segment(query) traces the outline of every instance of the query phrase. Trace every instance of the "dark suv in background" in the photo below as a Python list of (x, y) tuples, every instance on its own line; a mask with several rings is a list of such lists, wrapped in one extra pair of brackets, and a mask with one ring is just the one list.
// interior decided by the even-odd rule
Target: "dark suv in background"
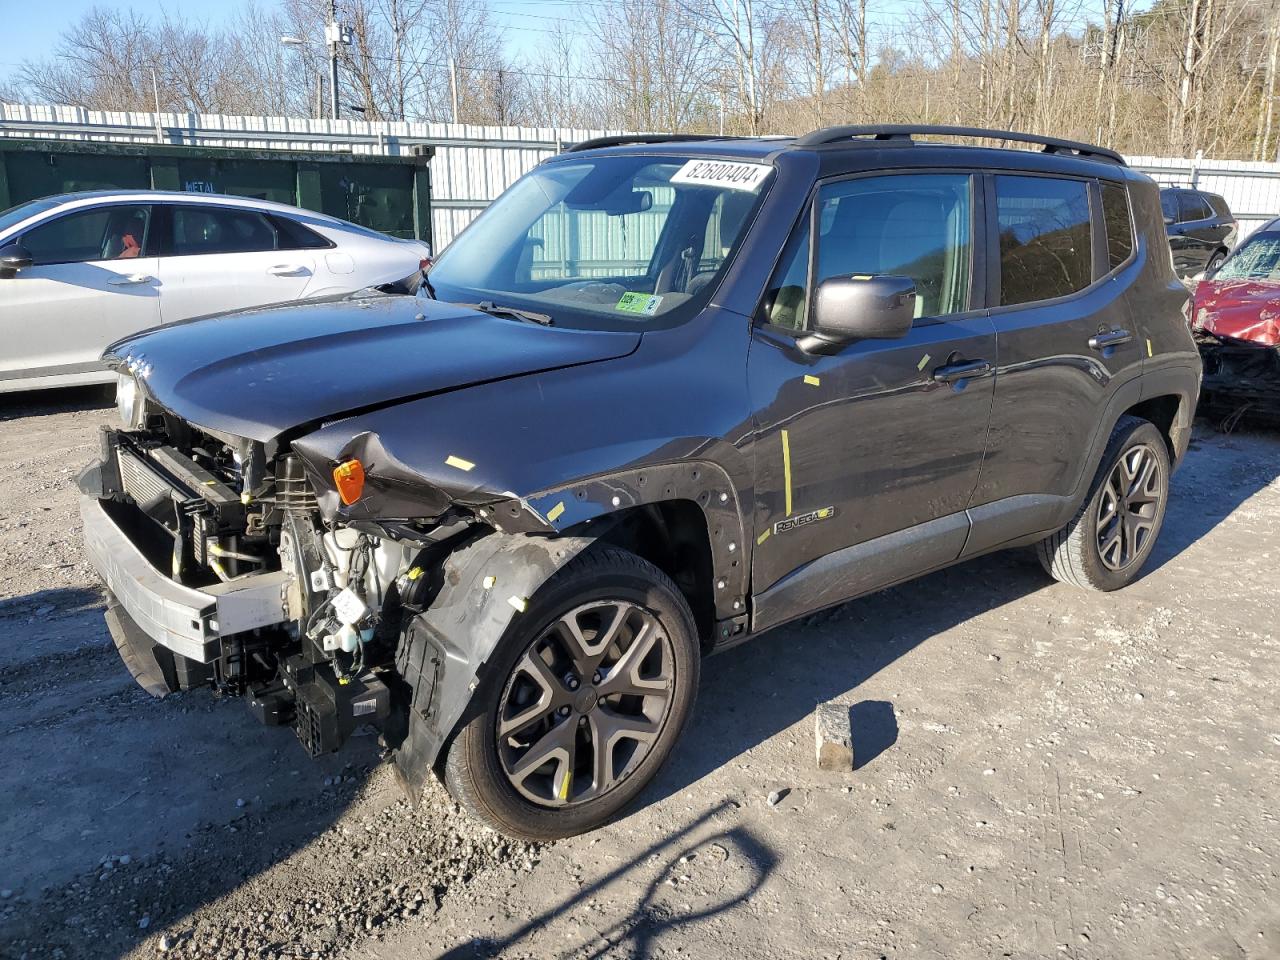
[[(1063, 140), (965, 128), (833, 127), (792, 139), (618, 137), (584, 143), (543, 162), (494, 202), (442, 253), (415, 296), (378, 293), (216, 317), (143, 333), (112, 346), (123, 426), (103, 432), (101, 457), (80, 476), (87, 552), (113, 594), (107, 621), (127, 666), (156, 694), (203, 684), (244, 697), (263, 721), (292, 724), (310, 753), (337, 750), (356, 725), (378, 724), (413, 801), (433, 770), (472, 814), (511, 834), (549, 839), (590, 829), (613, 817), (654, 777), (692, 713), (702, 658), (785, 622), (994, 550), (1033, 545), (1051, 576), (1087, 589), (1114, 590), (1135, 580), (1154, 547), (1166, 512), (1170, 473), (1187, 449), (1201, 368), (1187, 320), (1188, 292), (1171, 271), (1156, 185), (1109, 150)], [(941, 136), (1029, 142), (1037, 152), (924, 141)]]
[(1213, 272), (1223, 263), (1237, 239), (1238, 225), (1225, 200), (1219, 195), (1188, 188), (1165, 188), (1160, 191), (1160, 199), (1175, 270), (1179, 277), (1186, 278)]

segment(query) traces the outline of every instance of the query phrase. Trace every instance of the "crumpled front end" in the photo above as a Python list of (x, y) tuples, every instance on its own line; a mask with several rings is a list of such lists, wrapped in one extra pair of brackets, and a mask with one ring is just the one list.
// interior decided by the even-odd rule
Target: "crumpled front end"
[(1218, 335), (1202, 330), (1195, 333), (1204, 371), (1201, 393), (1200, 410), (1219, 419), (1247, 417), (1280, 423), (1280, 345), (1270, 345)]
[[(111, 594), (106, 620), (123, 660), (139, 683), (156, 696), (201, 685), (244, 698), (265, 723), (292, 725), (312, 756), (338, 749), (356, 728), (370, 723), (412, 759), (406, 779), (417, 788), (469, 696), (477, 672), (525, 598), (573, 552), (568, 541), (519, 536), (515, 529), (551, 531), (542, 515), (517, 499), (462, 483), (450, 491), (398, 466), (372, 433), (356, 435), (337, 459), (301, 455), (292, 446), (213, 434), (170, 414), (143, 394), (127, 415), (131, 429), (103, 429), (99, 457), (79, 476), (87, 553)], [(361, 463), (361, 489), (340, 486), (336, 467)], [(511, 503), (509, 527), (499, 532), (492, 521), (494, 511)]]

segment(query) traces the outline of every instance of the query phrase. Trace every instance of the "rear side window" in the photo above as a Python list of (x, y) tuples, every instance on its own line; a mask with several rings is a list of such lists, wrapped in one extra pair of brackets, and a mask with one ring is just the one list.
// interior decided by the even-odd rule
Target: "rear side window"
[(1126, 189), (1120, 185), (1104, 182), (1101, 186), (1103, 215), (1106, 229), (1109, 265), (1109, 269), (1115, 269), (1128, 260), (1133, 251), (1133, 229)]
[(1205, 198), (1207, 199), (1215, 214), (1219, 217), (1232, 220), (1233, 216), (1227, 203), (1221, 196), (1210, 194), (1204, 194)]
[(269, 219), (276, 229), (277, 233), (277, 249), (285, 250), (298, 249), (313, 249), (328, 248), (334, 246), (329, 240), (300, 223), (287, 217), (270, 215)]
[(265, 216), (250, 210), (236, 210), (214, 207), (173, 207), (173, 254), (179, 256), (268, 251), (276, 249), (276, 229)]
[(995, 177), (1001, 272), (1001, 305), (1012, 305), (1059, 298), (1082, 290), (1092, 283), (1092, 239), (1087, 185), (1084, 181), (1020, 175)]
[(1189, 192), (1183, 192), (1180, 198), (1180, 222), (1191, 222), (1209, 219), (1213, 217), (1213, 213), (1205, 197), (1197, 193)]
[(42, 265), (137, 258), (145, 252), (150, 218), (150, 206), (119, 205), (74, 212), (37, 226), (22, 236), (22, 243), (30, 253), (35, 264)]
[(904, 174), (853, 179), (824, 185), (819, 194), (818, 229), (815, 282), (842, 275), (894, 275), (908, 277), (916, 283), (916, 316), (940, 316), (964, 311), (968, 306), (972, 239), (971, 206), (971, 178), (966, 174)]

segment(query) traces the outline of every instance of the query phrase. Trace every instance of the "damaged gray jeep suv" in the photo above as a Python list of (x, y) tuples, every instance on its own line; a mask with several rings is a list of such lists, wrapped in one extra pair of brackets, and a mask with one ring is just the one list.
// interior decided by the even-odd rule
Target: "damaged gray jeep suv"
[[(309, 754), (338, 750), (355, 727), (379, 727), (411, 800), (434, 771), (470, 812), (510, 835), (550, 839), (592, 829), (614, 816), (656, 774), (692, 714), (701, 658), (789, 620), (993, 550), (1035, 544), (1050, 575), (1079, 586), (1111, 591), (1132, 582), (1153, 550), (1165, 513), (1171, 471), (1186, 449), (1199, 386), (1200, 362), (1185, 316), (1188, 294), (1172, 273), (1157, 187), (1107, 150), (1073, 142), (964, 128), (839, 127), (792, 139), (621, 137), (583, 143), (541, 164), (498, 199), (444, 252), (414, 295), (379, 292), (209, 318), (138, 334), (109, 348), (123, 428), (103, 431), (101, 457), (80, 476), (87, 551), (111, 592), (108, 626), (131, 673), (153, 694), (202, 686), (245, 698), (263, 722), (292, 725)], [(970, 146), (979, 137), (1031, 143), (1037, 150)]]

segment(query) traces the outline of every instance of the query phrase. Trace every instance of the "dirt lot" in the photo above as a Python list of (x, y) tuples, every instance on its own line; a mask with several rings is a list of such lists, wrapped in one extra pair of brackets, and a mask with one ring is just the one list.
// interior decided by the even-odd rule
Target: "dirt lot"
[[(707, 663), (695, 725), (676, 758), (630, 817), (593, 835), (541, 848), (509, 843), (466, 822), (437, 789), (416, 812), (406, 807), (372, 737), (319, 764), (308, 761), (287, 731), (260, 728), (242, 706), (194, 693), (155, 702), (134, 686), (111, 646), (101, 620), (102, 595), (81, 557), (72, 476), (93, 452), (96, 425), (112, 417), (95, 392), (0, 402), (0, 725), (0, 958), (229, 957), (551, 957), (1252, 958), (1280, 957), (1280, 720), (1275, 703), (1280, 655), (1280, 435), (1244, 430), (1228, 437), (1201, 430), (1176, 490), (1151, 573), (1120, 595), (1089, 595), (1049, 582), (1027, 554), (992, 556), (784, 628)], [(859, 769), (848, 775), (821, 774), (813, 765), (812, 706), (836, 697), (851, 705)]]

